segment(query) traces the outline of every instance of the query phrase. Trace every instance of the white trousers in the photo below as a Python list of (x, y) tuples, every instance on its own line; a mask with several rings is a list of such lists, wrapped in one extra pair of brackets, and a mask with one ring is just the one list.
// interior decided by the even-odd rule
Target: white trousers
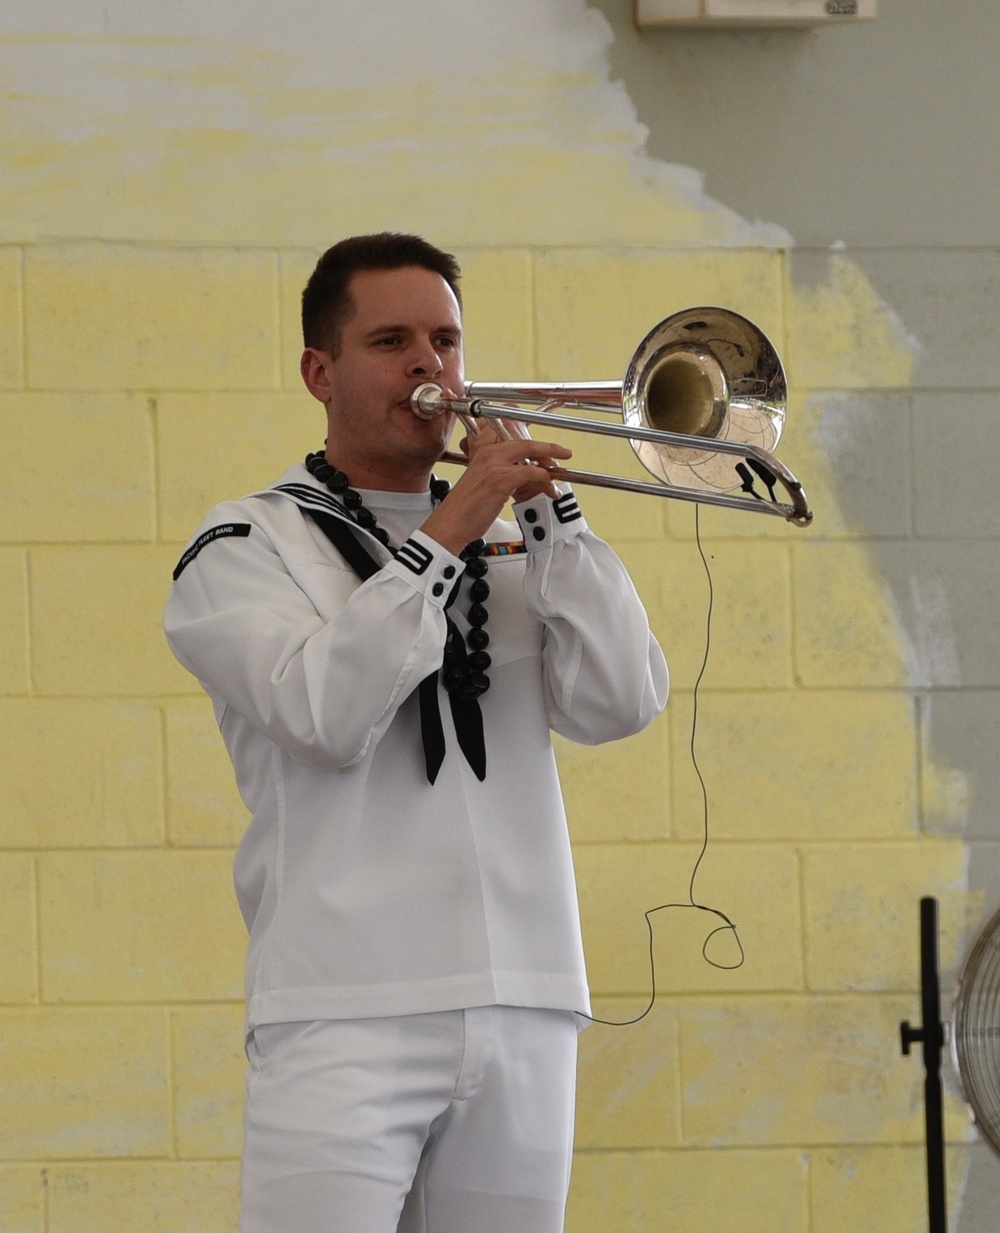
[(264, 1025), (256, 1030), (250, 1043), (242, 1177), (241, 1233), (562, 1233), (572, 1154), (577, 1028), (572, 1013), (494, 1006), (403, 1017)]

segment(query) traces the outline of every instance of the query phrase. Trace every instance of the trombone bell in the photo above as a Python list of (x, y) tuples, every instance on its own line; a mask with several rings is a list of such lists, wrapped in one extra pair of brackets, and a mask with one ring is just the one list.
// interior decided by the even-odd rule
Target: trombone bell
[(622, 384), (622, 414), (625, 423), (703, 439), (705, 448), (692, 441), (681, 447), (663, 442), (633, 441), (633, 448), (642, 465), (661, 482), (706, 491), (724, 492), (742, 486), (731, 452), (721, 452), (710, 443), (724, 441), (751, 445), (770, 454), (780, 437), (786, 414), (787, 390), (782, 364), (770, 341), (756, 325), (733, 311), (701, 306), (676, 313), (651, 329), (634, 354)]

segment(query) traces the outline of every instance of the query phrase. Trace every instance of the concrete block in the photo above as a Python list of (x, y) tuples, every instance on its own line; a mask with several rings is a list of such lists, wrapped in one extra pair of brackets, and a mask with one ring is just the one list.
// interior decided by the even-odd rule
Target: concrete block
[[(596, 1023), (580, 1035), (576, 1131), (576, 1150), (619, 1148), (666, 1148), (680, 1145), (679, 1053), (675, 1012), (671, 1006), (659, 1005), (638, 1023), (620, 1027)], [(593, 1009), (594, 1016), (619, 1023), (636, 1017), (634, 1005), (622, 999), (596, 998)]]
[[(913, 1017), (915, 1007), (911, 998), (866, 995), (853, 997), (761, 998), (682, 1004), (679, 1009), (684, 1136), (690, 1146), (741, 1147), (805, 1143), (835, 1147), (845, 1144), (917, 1144), (923, 1141), (922, 1072), (918, 1058), (901, 1059), (898, 1046), (900, 1020)], [(947, 1136), (961, 1139), (967, 1119), (957, 1100), (947, 1100)]]
[(692, 689), (708, 654), (708, 664), (702, 683), (705, 689), (789, 688), (793, 684), (791, 582), (787, 547), (775, 542), (731, 542), (707, 544), (704, 563), (694, 544), (677, 544), (669, 555), (663, 555), (660, 578), (665, 634), (663, 645), (671, 668), (673, 685), (678, 689)]
[(997, 461), (1000, 456), (1000, 419), (997, 415), (997, 394), (970, 390), (913, 394), (913, 428), (915, 529), (918, 535), (954, 539), (979, 539), (1000, 536), (1000, 504), (995, 497), (998, 482)]
[(669, 835), (669, 731), (665, 716), (660, 716), (643, 732), (627, 739), (599, 746), (584, 746), (556, 737), (555, 742), (566, 809), (574, 842), (633, 841), (664, 839)]
[(136, 1228), (138, 1212), (143, 1233), (231, 1233), (237, 1226), (239, 1206), (239, 1165), (235, 1162), (182, 1163), (149, 1161), (140, 1161), (75, 1166), (61, 1164), (49, 1170), (49, 1209), (47, 1233), (103, 1233)]
[(934, 895), (940, 902), (940, 951), (943, 963), (953, 961), (966, 919), (965, 852), (960, 840), (925, 840), (902, 844), (831, 845), (803, 852), (803, 894), (805, 921), (807, 978), (811, 990), (918, 990), (919, 984), (918, 904), (921, 896)]
[[(702, 693), (694, 747), (709, 793), (711, 833), (721, 840), (752, 835), (755, 839), (886, 838), (911, 836), (917, 824), (916, 739), (912, 700), (900, 693), (830, 691)], [(671, 704), (673, 816), (675, 834), (687, 838), (700, 833), (703, 825), (703, 803), (690, 752), (692, 711), (690, 696), (675, 692)]]
[(792, 549), (794, 588), (796, 678), (802, 685), (815, 688), (905, 688), (909, 684), (906, 640), (892, 597), (881, 578), (876, 575), (867, 547), (854, 541), (795, 544)]
[[(658, 994), (699, 991), (791, 990), (804, 988), (797, 863), (794, 851), (774, 845), (711, 844), (699, 865), (700, 845), (675, 843), (667, 844), (607, 844), (578, 846), (575, 856), (590, 984), (596, 995), (634, 995), (631, 1014), (638, 1014), (649, 1002), (653, 980), (650, 969), (649, 932), (644, 913), (650, 910), (654, 941), (655, 983)], [(727, 920), (736, 925), (736, 933), (727, 927)], [(745, 961), (740, 965), (742, 945)]]
[(250, 820), (250, 814), (238, 793), (232, 768), (208, 697), (174, 702), (166, 706), (167, 794), (168, 831), (171, 843), (178, 847), (236, 846)]
[[(615, 546), (645, 606), (652, 629), (667, 657), (673, 691), (691, 689), (700, 674), (710, 636), (708, 669), (703, 681), (705, 689), (790, 687), (792, 682), (790, 572), (786, 546), (777, 543), (715, 542), (704, 546), (709, 573), (693, 543), (670, 539), (655, 543), (623, 540)], [(711, 607), (711, 633), (708, 626)]]
[(64, 394), (25, 392), (0, 395), (0, 430), (5, 444), (0, 459), (0, 538), (8, 542), (35, 542), (150, 541), (154, 535), (152, 439), (147, 400), (124, 394)]
[(113, 389), (175, 390), (270, 389), (279, 385), (276, 257), (266, 252), (231, 249), (201, 250), (144, 248), (97, 243), (33, 248), (25, 256), (25, 309), (28, 384), (33, 388), (62, 390)]
[(327, 433), (323, 405), (310, 397), (302, 385), (297, 392), (164, 394), (157, 399), (157, 434), (159, 469), (159, 512), (162, 539), (185, 544), (208, 511), (220, 501), (238, 498), (271, 485), (295, 462), (301, 462), (309, 452), (322, 448)]
[(0, 901), (0, 953), (5, 957), (0, 969), (0, 1004), (32, 1003), (39, 999), (34, 861), (27, 855), (1, 853), (0, 858), (0, 884), (5, 889)]
[(18, 248), (0, 247), (0, 389), (18, 389), (24, 385), (24, 349), (22, 275), (22, 251)]
[[(881, 1147), (847, 1147), (809, 1153), (811, 1233), (855, 1233), (859, 1230), (878, 1229), (880, 1233), (913, 1233), (927, 1227), (926, 1160), (924, 1148), (918, 1144)], [(947, 1150), (945, 1171), (952, 1214), (948, 1227), (956, 1228), (957, 1208), (966, 1151), (958, 1146)], [(995, 1210), (991, 1226), (995, 1226)]]
[[(460, 249), (455, 254), (462, 266), (463, 319), (466, 380), (526, 383), (535, 379), (533, 260), (528, 249)], [(543, 429), (532, 434), (544, 438)]]
[(0, 548), (0, 640), (0, 695), (26, 694), (30, 692), (28, 589), (27, 555), (23, 551), (11, 548)]
[(994, 617), (1000, 606), (1000, 542), (987, 539), (977, 540), (974, 551), (957, 550), (953, 540), (922, 540), (909, 541), (872, 541), (871, 548), (878, 570), (888, 582), (906, 637), (910, 687), (989, 688), (1000, 685), (1000, 625)]
[(232, 1000), (241, 997), (245, 932), (232, 889), (231, 856), (226, 852), (161, 852), (49, 853), (40, 858), (40, 904), (43, 996), (49, 1002), (209, 1001)]
[(964, 248), (944, 245), (934, 248), (889, 248), (852, 251), (850, 261), (861, 271), (886, 304), (891, 304), (911, 338), (914, 358), (913, 385), (925, 389), (956, 390), (984, 390), (997, 385), (994, 358), (1000, 345), (1000, 252), (994, 248)]
[[(303, 339), (301, 323), (301, 310), (302, 292), (322, 252), (328, 246), (324, 244), (322, 248), (315, 251), (290, 250), (281, 252), (278, 257), (279, 271), (280, 338), (281, 382), (283, 390), (300, 394), (304, 389), (300, 373), (300, 360), (303, 350)], [(331, 239), (330, 243), (336, 243), (339, 236)], [(317, 410), (323, 411), (317, 402)]]
[(539, 380), (622, 380), (632, 356), (647, 333), (671, 313), (694, 306), (718, 304), (744, 314), (761, 327), (781, 351), (782, 323), (780, 315), (783, 257), (779, 252), (760, 249), (695, 250), (609, 250), (545, 249), (535, 255), (535, 281)]
[(172, 1064), (177, 1152), (182, 1159), (239, 1158), (242, 1144), (242, 1115), (246, 1061), (243, 1046), (243, 1006), (235, 1005), (177, 1010), (171, 1013)]
[(168, 596), (173, 569), (180, 554), (176, 546), (127, 546), (43, 547), (31, 551), (32, 641), (34, 681), (39, 694), (53, 696), (142, 696), (199, 692), (197, 684), (172, 657), (162, 631), (162, 610)]
[(165, 1155), (171, 1148), (168, 1091), (166, 1017), (160, 1010), (128, 1008), (91, 1010), (49, 1007), (42, 1009), (9, 1009), (0, 1011), (0, 1030), (4, 1046), (0, 1053), (0, 1101), (6, 1113), (0, 1121), (0, 1159), (8, 1161), (43, 1159), (67, 1160), (128, 1155)]
[(788, 283), (786, 291), (786, 347), (784, 358), (790, 384), (801, 390), (908, 389), (913, 379), (915, 343), (909, 331), (909, 323), (900, 319), (887, 305), (899, 305), (899, 298), (892, 295), (879, 296), (886, 288), (872, 285), (864, 253), (839, 254), (827, 250), (791, 249), (788, 254)]
[(45, 1170), (35, 1166), (0, 1167), (0, 1227), (7, 1233), (40, 1233), (44, 1228), (44, 1216), (46, 1181)]
[(161, 735), (160, 715), (154, 706), (83, 700), (10, 699), (0, 699), (0, 780), (4, 785), (0, 819), (0, 847), (123, 847), (155, 845), (164, 837)]
[(567, 1215), (566, 1233), (647, 1233), (651, 1230), (738, 1230), (742, 1233), (809, 1233), (807, 1165), (801, 1153), (791, 1150), (768, 1152), (741, 1150), (723, 1153), (714, 1151), (584, 1152), (576, 1156)]
[[(799, 397), (795, 415), (790, 404), (787, 428), (777, 452), (803, 483), (815, 513), (815, 522), (805, 536), (795, 535), (795, 544), (814, 538), (905, 537), (912, 533), (914, 497), (912, 491), (911, 393), (853, 390), (813, 392)], [(802, 435), (809, 437), (813, 453), (807, 466), (795, 466)]]
[(1000, 761), (997, 757), (995, 733), (1000, 729), (1000, 693), (993, 690), (972, 689), (951, 691), (939, 690), (921, 696), (919, 710), (922, 738), (921, 781), (923, 824), (927, 830), (961, 835), (970, 840), (1000, 841), (1000, 815), (996, 809), (1000, 796)]

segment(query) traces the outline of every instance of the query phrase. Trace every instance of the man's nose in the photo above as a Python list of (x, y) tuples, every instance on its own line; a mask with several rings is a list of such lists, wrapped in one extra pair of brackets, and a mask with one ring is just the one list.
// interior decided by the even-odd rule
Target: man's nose
[(428, 342), (418, 346), (410, 358), (407, 369), (409, 375), (434, 379), (444, 371), (443, 360), (432, 343)]

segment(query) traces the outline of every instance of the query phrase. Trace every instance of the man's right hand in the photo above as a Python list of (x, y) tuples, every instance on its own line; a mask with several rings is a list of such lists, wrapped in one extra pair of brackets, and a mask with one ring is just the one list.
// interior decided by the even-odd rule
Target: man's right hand
[(468, 466), (449, 494), (420, 528), (456, 556), (469, 543), (483, 537), (511, 499), (520, 502), (544, 493), (554, 500), (559, 494), (548, 468), (558, 465), (572, 456), (572, 450), (562, 444), (539, 441), (520, 435), (519, 426), (512, 422), (507, 428), (518, 434), (505, 441), (488, 425), (484, 425), (478, 434), (463, 441), (460, 448), (469, 456)]

